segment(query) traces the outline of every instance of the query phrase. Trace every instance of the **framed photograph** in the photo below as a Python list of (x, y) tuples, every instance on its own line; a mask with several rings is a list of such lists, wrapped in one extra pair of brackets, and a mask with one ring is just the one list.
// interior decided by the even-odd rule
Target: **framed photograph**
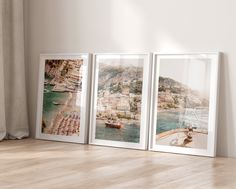
[(87, 143), (88, 113), (89, 104), (88, 100), (89, 88), (89, 54), (41, 54), (40, 57), (39, 90), (38, 91), (38, 104), (37, 121), (36, 138), (39, 139), (62, 141), (80, 143)]
[(161, 54), (155, 53), (153, 56), (153, 73), (151, 109), (150, 132), (149, 149), (155, 151), (171, 152), (185, 154), (209, 156), (214, 157), (215, 155), (216, 144), (217, 110), (218, 77), (219, 61), (219, 53), (168, 54)]
[(148, 117), (148, 108), (149, 82), (150, 78), (149, 69), (150, 69), (149, 54), (95, 54), (93, 57), (93, 77), (92, 99), (90, 123), (90, 144), (102, 145), (118, 147), (142, 149), (147, 149)]

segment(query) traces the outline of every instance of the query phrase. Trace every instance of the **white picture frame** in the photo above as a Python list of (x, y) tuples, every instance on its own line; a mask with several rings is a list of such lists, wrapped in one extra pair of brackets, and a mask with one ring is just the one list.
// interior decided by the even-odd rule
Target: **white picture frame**
[[(220, 52), (211, 52), (209, 53), (193, 53), (171, 54), (155, 53), (153, 54), (152, 77), (151, 105), (149, 135), (149, 150), (154, 151), (167, 152), (185, 154), (215, 157), (216, 153), (217, 122), (218, 89), (219, 77), (219, 70)], [(183, 78), (186, 74), (188, 75), (190, 87), (195, 87), (194, 90), (190, 90), (189, 94), (192, 94), (195, 89), (199, 88), (199, 91), (203, 92), (203, 89), (200, 90), (200, 81), (203, 81), (200, 71), (204, 68), (198, 69), (198, 66), (204, 65), (204, 60), (210, 63), (210, 70), (203, 72), (211, 74), (207, 76), (205, 82), (210, 84), (209, 85), (208, 117), (203, 119), (203, 121), (207, 121), (207, 133), (204, 129), (200, 130), (201, 126), (205, 126), (205, 122), (198, 125), (197, 119), (200, 119), (204, 117), (203, 113), (194, 121), (194, 119), (187, 120), (187, 116), (191, 114), (185, 114), (181, 119), (179, 113), (179, 119), (183, 120), (181, 128), (169, 129), (167, 125), (175, 114), (170, 112), (172, 105), (170, 103), (167, 107), (166, 104), (168, 97), (174, 97), (173, 92), (171, 87), (167, 88), (173, 84), (167, 84), (167, 79), (178, 78), (181, 73)], [(181, 65), (184, 59), (187, 63), (189, 62), (195, 65), (188, 67), (186, 72)], [(192, 108), (194, 111), (198, 105), (185, 105), (184, 111), (189, 112)], [(174, 62), (180, 62), (178, 66), (172, 67), (172, 71), (168, 73), (168, 66), (173, 65)], [(198, 74), (199, 83), (196, 84), (196, 75)], [(177, 100), (181, 98), (178, 93), (175, 97)], [(176, 102), (177, 106), (181, 106), (181, 102)], [(168, 119), (164, 120), (168, 115), (172, 115)], [(205, 108), (205, 107), (198, 111), (203, 112)], [(193, 71), (192, 73), (188, 73), (188, 69)], [(188, 127), (183, 126), (188, 122)], [(191, 104), (191, 97), (188, 104)], [(191, 127), (196, 124), (198, 127)], [(162, 111), (166, 107), (167, 111)], [(179, 129), (183, 129), (181, 134)], [(168, 126), (173, 127), (173, 122), (172, 124)], [(186, 89), (179, 88), (183, 91)], [(204, 104), (203, 101), (198, 102)], [(185, 136), (183, 139), (183, 132)], [(165, 74), (165, 77), (161, 76)], [(180, 122), (177, 124), (181, 125)], [(206, 137), (206, 132), (207, 134), (207, 140)], [(194, 115), (196, 115), (195, 111)]]
[[(89, 114), (89, 104), (90, 82), (90, 54), (86, 53), (77, 53), (75, 54), (40, 54), (39, 80), (38, 93), (37, 113), (36, 134), (36, 139), (52, 140), (57, 141), (69, 142), (78, 143), (88, 143), (88, 136)], [(71, 94), (72, 99), (65, 111), (61, 112), (65, 115), (67, 113), (69, 118), (65, 118), (67, 120), (60, 124), (59, 123), (60, 127), (69, 127), (69, 131), (66, 129), (60, 129), (65, 132), (62, 134), (58, 134), (47, 132), (46, 133), (42, 130), (43, 110), (44, 94), (46, 89), (44, 88), (45, 84), (45, 65), (47, 60), (55, 61), (55, 60), (68, 62), (68, 61), (77, 62), (74, 64), (82, 66), (78, 70), (73, 70), (74, 75), (70, 76), (65, 75), (65, 77), (75, 79), (72, 81), (65, 80), (64, 84), (70, 86), (74, 91), (67, 92)], [(67, 105), (63, 97), (63, 104), (58, 104), (63, 108)], [(78, 84), (74, 81), (78, 81), (80, 84), (80, 91), (75, 89)], [(67, 108), (74, 102), (75, 102), (71, 109), (75, 112), (70, 112), (70, 108)], [(56, 103), (49, 100), (49, 104), (54, 103), (54, 105), (58, 105)], [(55, 115), (59, 115), (56, 113), (51, 119), (51, 120), (56, 119)], [(75, 130), (77, 127), (77, 134), (72, 134)], [(76, 108), (75, 107), (79, 107), (79, 111), (74, 111)], [(82, 75), (82, 79), (76, 79), (77, 76), (81, 78)], [(81, 59), (82, 64), (78, 63)], [(79, 71), (80, 75), (76, 75)], [(72, 123), (74, 123), (74, 126), (72, 128)], [(51, 125), (52, 121), (48, 124)], [(74, 85), (68, 85), (72, 83)], [(75, 126), (74, 130), (72, 129)], [(78, 129), (79, 124), (79, 131)], [(71, 64), (67, 63), (65, 64)], [(75, 67), (72, 68), (75, 69)]]
[[(150, 67), (151, 69), (150, 62), (150, 53), (97, 53), (93, 55), (93, 67), (92, 90), (91, 94), (92, 99), (91, 102), (90, 123), (89, 140), (89, 144), (109, 146), (125, 148), (143, 149), (147, 149), (148, 141), (148, 116), (149, 108), (148, 110), (149, 102), (149, 98), (148, 98), (150, 91)], [(143, 73), (142, 78), (142, 88), (141, 105), (142, 103), (141, 110), (140, 124), (139, 137), (139, 142), (116, 140), (99, 138), (98, 136), (96, 139), (96, 130), (97, 108), (97, 104), (98, 96), (97, 98), (98, 90), (99, 70), (100, 60), (104, 59), (109, 62), (109, 60), (117, 59), (121, 62), (123, 61), (123, 65), (118, 63), (118, 65), (123, 66), (126, 62), (122, 60), (129, 59), (139, 59), (143, 61), (142, 68)], [(103, 124), (105, 130), (105, 121)]]

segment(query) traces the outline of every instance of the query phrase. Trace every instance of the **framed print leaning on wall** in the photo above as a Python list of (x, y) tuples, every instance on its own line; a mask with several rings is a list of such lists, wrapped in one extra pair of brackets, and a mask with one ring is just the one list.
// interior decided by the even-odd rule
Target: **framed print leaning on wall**
[(37, 124), (36, 137), (40, 139), (54, 140), (61, 141), (83, 143), (87, 142), (88, 109), (88, 105), (89, 79), (89, 54), (42, 54), (40, 57), (40, 67), (39, 80), (38, 101)]
[(93, 73), (92, 100), (90, 123), (90, 144), (113, 146), (118, 147), (142, 149), (146, 149), (147, 145), (147, 130), (148, 132), (147, 123), (149, 85), (149, 68), (150, 70), (149, 54), (95, 54), (93, 57)]
[(168, 152), (208, 156), (215, 156), (216, 134), (218, 81), (219, 53), (204, 53), (182, 54), (159, 54), (155, 53), (153, 56), (153, 75), (152, 100), (150, 128), (149, 150)]

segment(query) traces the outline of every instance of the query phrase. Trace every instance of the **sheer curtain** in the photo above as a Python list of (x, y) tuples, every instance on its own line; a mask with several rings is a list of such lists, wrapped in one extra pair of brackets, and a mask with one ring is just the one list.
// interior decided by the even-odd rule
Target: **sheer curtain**
[(20, 139), (28, 136), (28, 128), (27, 105), (26, 98), (25, 75), (24, 46), (23, 14), (23, 0), (0, 0), (0, 140), (5, 138), (12, 139)]

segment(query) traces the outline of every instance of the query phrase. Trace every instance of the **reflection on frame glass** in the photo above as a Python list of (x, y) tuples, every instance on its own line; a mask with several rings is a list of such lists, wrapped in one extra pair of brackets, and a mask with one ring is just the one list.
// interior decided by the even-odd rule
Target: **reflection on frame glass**
[(97, 144), (133, 148), (139, 148), (144, 149), (146, 145), (146, 116), (146, 105), (148, 90), (147, 90), (148, 81), (143, 79), (148, 77), (149, 61), (149, 57), (147, 54), (141, 55), (137, 54), (96, 54), (94, 67), (95, 65), (94, 96), (94, 100), (92, 116), (91, 135), (90, 143)]
[(37, 132), (37, 138), (55, 140), (84, 143), (86, 139), (86, 107), (87, 80), (88, 68), (88, 55), (84, 54), (78, 55), (41, 55), (41, 65), (40, 80), (41, 82), (39, 90), (39, 95), (42, 97), (39, 101), (39, 105)]
[(189, 154), (213, 156), (215, 155), (215, 140), (216, 126), (215, 122), (216, 116), (217, 94), (218, 68), (218, 53), (214, 54), (208, 54), (170, 55), (154, 54), (155, 74), (154, 100), (153, 115), (151, 129), (151, 149), (155, 150)]

